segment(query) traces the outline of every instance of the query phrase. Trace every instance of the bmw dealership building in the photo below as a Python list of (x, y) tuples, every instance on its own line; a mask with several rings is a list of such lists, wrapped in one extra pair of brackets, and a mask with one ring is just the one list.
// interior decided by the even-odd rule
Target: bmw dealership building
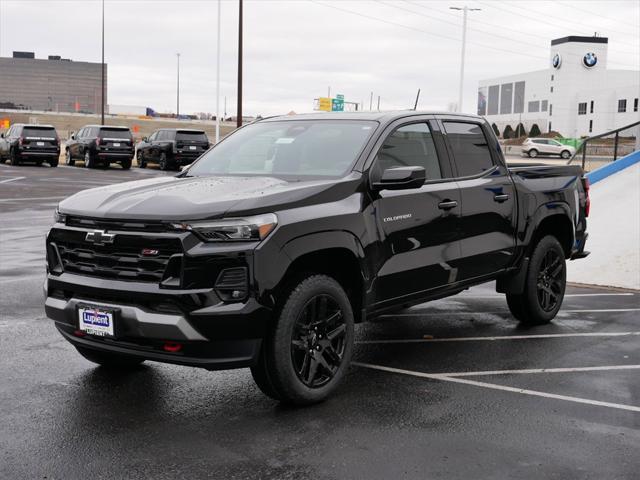
[(548, 69), (480, 81), (478, 93), (478, 114), (483, 116), (498, 129), (501, 136), (510, 129), (515, 130), (521, 122), (528, 134), (536, 124), (541, 132), (556, 131), (565, 137), (592, 136), (639, 121), (640, 71), (607, 69), (608, 39), (603, 37), (568, 36), (551, 41), (550, 62)]

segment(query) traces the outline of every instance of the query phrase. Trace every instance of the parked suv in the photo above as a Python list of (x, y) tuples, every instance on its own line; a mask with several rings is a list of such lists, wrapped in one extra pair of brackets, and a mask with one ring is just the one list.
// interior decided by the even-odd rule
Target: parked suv
[(249, 367), (257, 384), (267, 395), (287, 403), (306, 404), (323, 400), (338, 386), (348, 367), (354, 346), (354, 324), (415, 304), (452, 295), (477, 284), (496, 280), (514, 317), (527, 326), (550, 323), (562, 305), (566, 282), (566, 260), (585, 257), (588, 185), (579, 166), (532, 165), (508, 167), (491, 126), (480, 117), (457, 114), (433, 114), (407, 111), (391, 113), (346, 113), (284, 116), (262, 120), (237, 129), (176, 177), (165, 176), (85, 190), (59, 203), (47, 241), (46, 312), (62, 335), (86, 358), (105, 367), (132, 367), (148, 360), (215, 369)]
[(527, 155), (533, 159), (539, 155), (558, 155), (564, 159), (570, 159), (575, 153), (575, 148), (571, 146), (565, 145), (553, 139), (545, 138), (528, 138), (523, 142), (522, 149), (522, 155)]
[(65, 163), (70, 166), (75, 164), (76, 159), (83, 159), (85, 168), (94, 168), (98, 166), (108, 167), (112, 163), (120, 163), (123, 169), (130, 169), (134, 153), (134, 141), (129, 127), (89, 125), (82, 128), (76, 133), (72, 134), (65, 147)]
[(145, 168), (148, 163), (157, 163), (161, 170), (178, 169), (182, 166), (190, 164), (207, 150), (210, 146), (208, 138), (204, 131), (187, 129), (161, 129), (155, 131), (149, 138), (144, 137), (137, 147), (137, 163), (140, 168)]
[(18, 165), (22, 162), (27, 161), (32, 161), (39, 165), (47, 161), (51, 167), (58, 167), (60, 151), (60, 140), (54, 127), (49, 125), (19, 124), (13, 124), (8, 131), (0, 135), (0, 162), (4, 162), (8, 158), (12, 165)]

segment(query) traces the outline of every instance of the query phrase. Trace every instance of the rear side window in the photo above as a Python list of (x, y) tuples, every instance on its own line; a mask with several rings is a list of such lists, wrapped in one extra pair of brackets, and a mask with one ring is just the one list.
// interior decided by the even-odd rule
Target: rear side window
[(208, 142), (207, 136), (205, 132), (193, 131), (177, 131), (176, 137), (176, 141), (185, 141)]
[(460, 177), (477, 175), (493, 167), (493, 163), (486, 138), (480, 125), (475, 123), (444, 121), (444, 126), (449, 143), (451, 147), (458, 172)]
[(102, 138), (117, 139), (132, 139), (131, 132), (127, 129), (118, 129), (100, 128), (100, 135)]
[(55, 129), (51, 127), (24, 127), (23, 133), (22, 135), (27, 138), (51, 139), (55, 139), (57, 135)]
[(417, 123), (403, 126), (395, 130), (385, 141), (378, 153), (376, 163), (377, 174), (381, 174), (385, 169), (409, 166), (419, 166), (425, 168), (427, 180), (442, 179), (440, 166), (429, 126), (425, 123)]

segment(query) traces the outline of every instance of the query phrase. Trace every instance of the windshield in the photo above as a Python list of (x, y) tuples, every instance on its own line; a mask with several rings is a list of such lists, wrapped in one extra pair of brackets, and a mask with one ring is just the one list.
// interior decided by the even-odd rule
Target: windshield
[(132, 139), (131, 133), (129, 129), (102, 128), (101, 127), (100, 132), (101, 137), (105, 138), (122, 139)]
[(317, 120), (282, 121), (260, 122), (243, 128), (230, 136), (201, 157), (193, 167), (189, 169), (189, 175), (257, 175), (305, 177), (311, 176), (328, 177), (342, 177), (349, 171), (377, 124), (372, 121)]
[(23, 136), (28, 137), (36, 137), (44, 139), (56, 139), (56, 132), (54, 128), (50, 127), (24, 127)]
[(209, 142), (205, 132), (195, 131), (182, 131), (178, 130), (176, 134), (176, 141), (199, 142)]

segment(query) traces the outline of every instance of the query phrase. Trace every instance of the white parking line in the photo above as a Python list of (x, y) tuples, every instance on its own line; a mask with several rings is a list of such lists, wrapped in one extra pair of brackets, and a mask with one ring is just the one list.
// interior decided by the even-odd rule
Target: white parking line
[(555, 373), (568, 373), (617, 370), (631, 370), (640, 369), (640, 365), (614, 365), (610, 366), (579, 367), (565, 368), (553, 368), (531, 369), (502, 370), (490, 371), (483, 371), (461, 372), (435, 374), (450, 377), (480, 376), (497, 375), (522, 374)]
[[(431, 310), (426, 313), (410, 313), (388, 314), (382, 315), (378, 318), (397, 317), (433, 316), (436, 315), (440, 316), (463, 315), (495, 314), (510, 314), (509, 310), (477, 312), (469, 311), (452, 311), (454, 312), (446, 311), (434, 312)], [(640, 308), (625, 308), (621, 309), (563, 309), (558, 312), (560, 313), (605, 313), (628, 312), (640, 311)]]
[(0, 180), (0, 184), (7, 183), (19, 180), (25, 179), (27, 177), (14, 177), (12, 178), (7, 179), (3, 180)]
[(66, 197), (62, 194), (61, 196), (41, 197), (18, 198), (14, 198), (0, 199), (0, 202), (4, 202), (7, 203), (11, 202), (28, 201), (51, 200), (62, 199)]
[[(352, 362), (352, 365), (382, 371), (407, 375), (417, 377), (449, 382), (469, 385), (496, 390), (505, 391), (527, 395), (555, 399), (596, 406), (600, 406), (636, 412), (640, 412), (640, 407), (636, 406), (593, 400), (577, 397), (556, 394), (495, 384), (454, 377), (441, 374), (431, 374), (400, 369), (358, 362)], [(636, 366), (630, 366), (635, 368)]]
[(434, 338), (426, 335), (425, 338), (407, 339), (368, 340), (357, 341), (356, 344), (400, 344), (404, 343), (449, 342), (484, 341), (519, 340), (557, 338), (586, 337), (612, 337), (635, 336), (640, 335), (640, 331), (633, 331), (629, 332), (598, 332), (576, 333), (548, 334), (501, 336), (467, 337), (454, 337)]
[[(632, 296), (636, 294), (632, 293), (582, 293), (580, 294), (565, 294), (563, 298), (570, 297), (586, 297), (609, 296)], [(457, 298), (499, 298), (504, 299), (506, 295), (474, 295), (470, 294), (468, 295), (462, 294)]]

